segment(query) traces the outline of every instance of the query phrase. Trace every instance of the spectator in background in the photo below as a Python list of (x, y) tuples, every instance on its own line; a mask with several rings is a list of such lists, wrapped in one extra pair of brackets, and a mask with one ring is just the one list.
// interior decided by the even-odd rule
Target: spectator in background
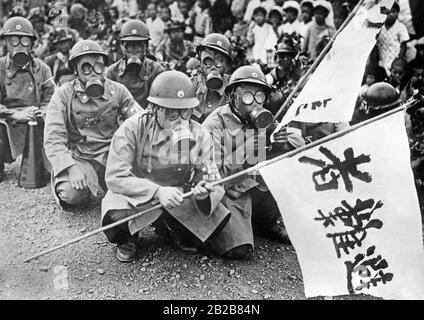
[(239, 12), (242, 12), (242, 17), (244, 17), (249, 0), (232, 0), (231, 5), (231, 10), (233, 17), (236, 17), (237, 14), (239, 14)]
[(275, 4), (274, 0), (250, 0), (250, 2), (248, 3), (244, 17), (244, 20), (250, 23), (254, 15), (254, 11), (257, 7), (261, 7), (265, 8), (266, 12), (265, 17), (269, 11), (275, 6)]
[(300, 11), (300, 6), (298, 2), (293, 0), (291, 0), (284, 2), (283, 9), (283, 10), (285, 14), (285, 23), (284, 23), (278, 28), (279, 35), (286, 34), (290, 34), (294, 33), (299, 34), (301, 33), (301, 24), (298, 18)]
[(231, 30), (232, 28), (234, 18), (231, 13), (230, 7), (226, 0), (216, 0), (214, 4), (212, 5), (210, 14), (211, 14), (212, 23), (214, 32), (216, 32), (224, 34), (227, 30)]
[(300, 8), (301, 12), (300, 19), (300, 35), (305, 38), (307, 29), (310, 24), (311, 24), (314, 13), (314, 0), (303, 0), (301, 3)]
[(254, 23), (251, 27), (248, 32), (247, 39), (251, 47), (251, 58), (266, 65), (267, 61), (267, 50), (273, 50), (276, 44), (278, 39), (273, 30), (272, 26), (268, 23), (265, 20), (267, 13), (266, 9), (262, 7), (257, 7), (253, 12), (254, 19)]
[(331, 10), (331, 4), (328, 2), (323, 0), (319, 0), (315, 2), (314, 15), (314, 21), (311, 22), (307, 30), (302, 50), (310, 55), (310, 58), (315, 59), (318, 57), (317, 47), (318, 44), (324, 36), (331, 37), (336, 33), (334, 28), (327, 24), (326, 19), (328, 17)]
[(119, 18), (123, 18), (124, 17), (128, 18), (133, 18), (137, 16), (139, 10), (137, 0), (114, 0), (111, 6), (113, 7), (117, 7), (118, 9), (119, 14)]
[[(151, 39), (150, 44), (152, 50), (155, 50), (159, 45), (166, 37), (165, 30), (166, 26), (165, 22), (162, 18), (162, 10), (161, 13), (161, 17), (157, 17), (157, 8), (154, 3), (150, 3), (147, 7), (146, 12), (147, 13), (146, 24), (149, 30)], [(165, 11), (164, 15), (166, 20), (167, 13), (165, 12), (170, 10), (168, 9), (162, 9)]]
[(385, 69), (387, 75), (390, 76), (390, 70), (393, 60), (398, 57), (402, 58), (405, 57), (406, 47), (406, 43), (410, 38), (406, 27), (398, 20), (399, 8), (399, 4), (395, 2), (381, 30), (377, 39), (377, 44), (379, 56), (379, 66)]
[(271, 24), (276, 35), (277, 35), (278, 38), (280, 34), (278, 30), (282, 23), (283, 19), (283, 12), (280, 6), (274, 6), (270, 11), (268, 15), (268, 20), (270, 24)]
[(194, 35), (193, 44), (196, 45), (200, 44), (203, 38), (212, 32), (212, 21), (210, 15), (210, 11), (211, 5), (209, 0), (198, 0), (195, 5), (193, 10), (194, 12), (194, 23), (193, 27), (194, 31)]
[(390, 83), (398, 92), (399, 93), (402, 91), (405, 85), (406, 77), (407, 64), (405, 60), (400, 58), (396, 58), (393, 62), (390, 71), (390, 75), (386, 80), (386, 82)]

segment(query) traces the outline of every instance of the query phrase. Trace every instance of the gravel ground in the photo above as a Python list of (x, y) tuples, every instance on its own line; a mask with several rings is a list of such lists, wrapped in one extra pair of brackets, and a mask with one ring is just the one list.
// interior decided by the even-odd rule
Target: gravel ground
[[(115, 247), (108, 242), (102, 233), (39, 258), (28, 263), (22, 263), (25, 258), (88, 232), (100, 226), (100, 208), (98, 204), (84, 210), (76, 209), (64, 211), (57, 206), (51, 194), (50, 184), (42, 189), (29, 190), (17, 188), (18, 167), (16, 163), (5, 167), (7, 176), (0, 186), (0, 299), (140, 299), (144, 300), (159, 299), (191, 300), (202, 299), (260, 300), (305, 299), (301, 272), (293, 246), (281, 245), (273, 241), (256, 237), (256, 249), (252, 258), (247, 261), (231, 261), (218, 258), (178, 252), (155, 236), (153, 229), (144, 230), (141, 254), (139, 260), (129, 264), (122, 264), (115, 259)], [(369, 296), (341, 296), (333, 299), (375, 299)]]

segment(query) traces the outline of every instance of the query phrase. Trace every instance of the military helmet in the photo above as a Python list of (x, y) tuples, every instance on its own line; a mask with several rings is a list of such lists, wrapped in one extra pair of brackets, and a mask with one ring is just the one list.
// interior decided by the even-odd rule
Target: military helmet
[(395, 88), (391, 84), (384, 82), (377, 82), (369, 87), (366, 92), (364, 98), (370, 108), (374, 108), (383, 109), (393, 107), (401, 102), (399, 95)]
[(120, 33), (120, 40), (123, 41), (147, 41), (151, 39), (150, 36), (149, 31), (145, 23), (139, 20), (131, 19), (123, 24)]
[(35, 7), (31, 9), (28, 15), (28, 20), (32, 22), (34, 22), (41, 21), (46, 22), (44, 10), (40, 7)]
[(189, 77), (185, 74), (178, 71), (171, 70), (169, 71), (165, 71), (159, 74), (154, 80), (151, 86), (149, 97), (146, 99), (150, 102), (166, 108), (181, 109), (193, 108), (199, 105), (199, 100), (198, 100), (192, 83)]
[(231, 60), (232, 60), (231, 53), (230, 55), (231, 48), (231, 44), (227, 37), (221, 34), (217, 33), (211, 33), (204, 38), (198, 46), (197, 49), (198, 55), (205, 48), (216, 50), (224, 54)]
[(297, 54), (298, 52), (294, 47), (287, 42), (285, 41), (283, 41), (279, 43), (275, 46), (276, 51), (274, 52), (277, 54), (284, 53), (288, 53)]
[(165, 29), (165, 32), (168, 33), (172, 31), (179, 30), (180, 30), (184, 31), (186, 26), (185, 25), (184, 23), (180, 22), (171, 22), (170, 25), (169, 23)]
[(247, 65), (237, 68), (231, 76), (228, 84), (225, 90), (228, 94), (236, 85), (243, 83), (247, 83), (256, 84), (262, 86), (267, 94), (269, 94), (272, 88), (269, 86), (263, 73), (258, 67), (251, 65)]
[(5, 23), (2, 30), (0, 34), (1, 39), (2, 38), (6, 36), (27, 36), (32, 38), (35, 39), (36, 37), (33, 26), (29, 20), (25, 18), (16, 16), (16, 17), (9, 18)]
[(51, 32), (49, 36), (49, 40), (50, 39), (52, 44), (55, 44), (66, 41), (70, 41), (74, 40), (74, 37), (70, 30), (65, 28), (57, 28), (57, 29)]
[(102, 55), (106, 65), (108, 62), (108, 56), (100, 45), (96, 42), (92, 40), (80, 40), (71, 48), (70, 53), (69, 61), (69, 65), (72, 69), (74, 66), (76, 59), (85, 55), (93, 54), (97, 54)]

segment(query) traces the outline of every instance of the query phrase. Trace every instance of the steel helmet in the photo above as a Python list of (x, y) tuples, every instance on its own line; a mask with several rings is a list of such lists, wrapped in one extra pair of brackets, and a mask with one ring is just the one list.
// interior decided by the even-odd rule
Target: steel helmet
[(70, 68), (72, 69), (75, 63), (75, 60), (80, 57), (85, 55), (94, 54), (98, 54), (102, 56), (104, 60), (106, 65), (107, 65), (108, 61), (108, 56), (100, 45), (96, 42), (92, 40), (80, 40), (74, 45), (70, 51), (69, 64)]
[(189, 77), (181, 72), (172, 70), (170, 71), (165, 71), (159, 74), (154, 80), (151, 86), (149, 97), (146, 99), (150, 102), (166, 108), (179, 109), (194, 108), (200, 104), (199, 100), (197, 99), (193, 85)]
[(379, 82), (370, 86), (366, 92), (364, 98), (367, 103), (371, 108), (373, 107), (383, 109), (392, 107), (401, 102), (399, 95), (395, 88), (391, 84), (384, 82)]
[(225, 90), (228, 94), (236, 85), (243, 83), (247, 83), (256, 84), (262, 86), (265, 90), (266, 94), (270, 93), (271, 89), (266, 80), (265, 76), (261, 70), (257, 67), (252, 65), (248, 65), (237, 68), (231, 76), (228, 84)]
[(217, 33), (211, 33), (204, 38), (198, 46), (197, 49), (198, 55), (205, 48), (209, 48), (215, 50), (216, 50), (224, 54), (231, 60), (232, 60), (232, 58), (230, 54), (231, 48), (231, 44), (227, 37), (221, 34)]
[(170, 33), (171, 31), (180, 30), (184, 31), (186, 27), (186, 25), (184, 23), (180, 22), (171, 22), (166, 26), (165, 31), (166, 33)]
[(285, 41), (283, 41), (279, 43), (275, 46), (276, 51), (275, 52), (276, 54), (283, 53), (290, 53), (297, 54), (298, 52), (294, 47), (287, 42)]
[(0, 34), (1, 39), (2, 38), (6, 36), (27, 36), (32, 38), (35, 39), (36, 37), (33, 26), (29, 20), (25, 18), (16, 16), (16, 17), (9, 18), (5, 23), (2, 30)]
[(123, 41), (147, 41), (151, 39), (150, 36), (149, 31), (145, 23), (139, 20), (131, 19), (123, 24), (120, 33), (120, 40)]

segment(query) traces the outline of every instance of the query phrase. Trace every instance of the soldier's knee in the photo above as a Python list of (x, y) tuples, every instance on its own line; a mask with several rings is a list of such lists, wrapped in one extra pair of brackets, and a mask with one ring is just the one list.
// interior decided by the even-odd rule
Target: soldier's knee
[(61, 201), (62, 202), (69, 205), (79, 205), (84, 203), (89, 199), (90, 195), (90, 191), (88, 190), (78, 190), (73, 188), (69, 182), (63, 182), (58, 185), (56, 189), (57, 195)]
[(247, 259), (251, 257), (252, 253), (253, 250), (251, 245), (249, 244), (245, 244), (236, 247), (228, 251), (224, 256), (225, 258), (233, 260), (238, 260)]

